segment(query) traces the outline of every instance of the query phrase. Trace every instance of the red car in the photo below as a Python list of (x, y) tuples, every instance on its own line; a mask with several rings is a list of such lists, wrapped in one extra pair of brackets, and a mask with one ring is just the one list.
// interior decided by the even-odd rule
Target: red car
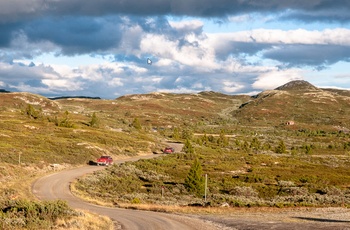
[(175, 149), (171, 147), (166, 147), (163, 151), (163, 153), (167, 154), (171, 153), (174, 153), (175, 151)]
[(108, 156), (102, 156), (98, 159), (97, 160), (97, 166), (101, 165), (105, 165), (106, 166), (111, 165), (113, 164), (113, 160), (112, 157)]

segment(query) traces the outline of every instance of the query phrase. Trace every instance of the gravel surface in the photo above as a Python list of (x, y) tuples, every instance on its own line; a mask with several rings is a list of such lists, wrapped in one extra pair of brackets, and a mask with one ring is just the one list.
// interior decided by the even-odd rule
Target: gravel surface
[(307, 230), (319, 229), (326, 230), (350, 230), (350, 210), (346, 208), (306, 208), (304, 209), (274, 209), (272, 210), (264, 209), (264, 211), (254, 210), (249, 213), (249, 209), (244, 211), (237, 211), (237, 213), (233, 213), (226, 215), (219, 215), (215, 216), (209, 215), (200, 217), (203, 219), (217, 223), (225, 227), (225, 229), (234, 229), (265, 230), (275, 229), (292, 230), (298, 229)]

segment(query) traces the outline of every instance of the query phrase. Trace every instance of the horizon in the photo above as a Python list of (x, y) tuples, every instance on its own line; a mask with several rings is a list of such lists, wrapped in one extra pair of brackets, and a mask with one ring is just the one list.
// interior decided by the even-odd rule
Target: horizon
[(112, 100), (117, 99), (120, 97), (133, 95), (142, 94), (140, 95), (149, 94), (197, 94), (207, 92), (221, 93), (227, 95), (235, 96), (236, 95), (251, 96), (255, 96), (265, 91), (276, 90), (276, 88), (280, 87), (289, 83), (297, 81), (304, 81), (319, 89), (332, 89), (350, 91), (350, 89), (344, 89), (337, 87), (319, 87), (307, 81), (303, 80), (292, 80), (273, 89), (269, 89), (263, 90), (254, 94), (246, 94), (242, 93), (234, 94), (230, 94), (211, 90), (207, 91), (189, 92), (190, 93), (182, 92), (164, 92), (160, 91), (154, 92), (147, 92), (143, 93), (127, 94), (121, 95), (117, 97), (111, 98), (107, 98), (101, 97), (97, 95), (96, 96), (80, 95), (45, 95), (33, 92), (17, 91), (8, 91), (5, 89), (1, 89), (0, 87), (0, 93), (30, 93), (35, 95), (39, 95), (51, 100), (61, 99), (76, 98), (96, 99), (107, 100)]

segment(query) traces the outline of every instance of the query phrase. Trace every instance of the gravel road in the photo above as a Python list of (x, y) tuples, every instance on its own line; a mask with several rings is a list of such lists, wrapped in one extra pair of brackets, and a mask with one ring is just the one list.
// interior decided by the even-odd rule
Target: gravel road
[(237, 212), (226, 215), (216, 216), (211, 216), (201, 217), (208, 220), (219, 223), (228, 227), (228, 229), (239, 230), (282, 230), (350, 230), (350, 210), (346, 208), (330, 208), (309, 208), (289, 209), (263, 208), (262, 210), (258, 208), (251, 210), (247, 209), (243, 211), (237, 210)]
[[(111, 208), (94, 205), (86, 202), (72, 195), (69, 186), (75, 179), (84, 175), (105, 168), (94, 166), (87, 166), (58, 172), (39, 179), (33, 184), (32, 188), (33, 194), (42, 200), (55, 200), (57, 199), (66, 200), (71, 207), (86, 210), (109, 217), (115, 221), (115, 229), (127, 229), (160, 230), (164, 229), (169, 230), (220, 230), (270, 230), (274, 229), (289, 230), (312, 230), (316, 229), (325, 230), (350, 230), (350, 210), (346, 208), (315, 208), (293, 209), (246, 209), (243, 211), (238, 208), (236, 212), (225, 215), (195, 215), (189, 216), (146, 211), (130, 210), (115, 208)], [(115, 161), (115, 163), (122, 163), (126, 161), (135, 161), (139, 159), (154, 158), (163, 154), (154, 154)], [(181, 149), (180, 145), (175, 148)]]
[[(41, 200), (54, 200), (59, 199), (67, 201), (70, 206), (74, 208), (91, 211), (92, 212), (109, 217), (115, 221), (115, 229), (129, 229), (133, 230), (140, 229), (160, 230), (164, 229), (169, 230), (217, 230), (222, 229), (222, 227), (215, 225), (209, 221), (207, 221), (196, 218), (180, 215), (146, 211), (130, 210), (115, 208), (111, 208), (94, 205), (86, 202), (72, 195), (69, 184), (77, 178), (94, 171), (103, 169), (103, 167), (91, 166), (82, 167), (63, 171), (43, 177), (34, 182), (32, 188), (33, 194)], [(150, 155), (148, 156), (136, 157), (127, 159), (127, 161), (133, 161), (143, 158), (141, 159), (156, 157), (155, 155)], [(114, 163), (124, 163), (126, 160), (118, 160)]]

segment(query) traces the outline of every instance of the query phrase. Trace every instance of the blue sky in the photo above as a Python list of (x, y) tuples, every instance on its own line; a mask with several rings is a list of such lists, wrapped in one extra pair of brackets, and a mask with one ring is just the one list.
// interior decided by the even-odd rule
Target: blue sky
[[(292, 0), (288, 1), (270, 0), (131, 0), (13, 0), (0, 2), (0, 88), (12, 91), (25, 91), (50, 96), (97, 96), (110, 99), (129, 94), (156, 92), (193, 93), (210, 90), (228, 94), (246, 94), (253, 95), (265, 90), (273, 89), (292, 80), (303, 79), (319, 87), (330, 87), (350, 89), (350, 1), (336, 0)], [(146, 64), (149, 57), (152, 61), (152, 65)]]

